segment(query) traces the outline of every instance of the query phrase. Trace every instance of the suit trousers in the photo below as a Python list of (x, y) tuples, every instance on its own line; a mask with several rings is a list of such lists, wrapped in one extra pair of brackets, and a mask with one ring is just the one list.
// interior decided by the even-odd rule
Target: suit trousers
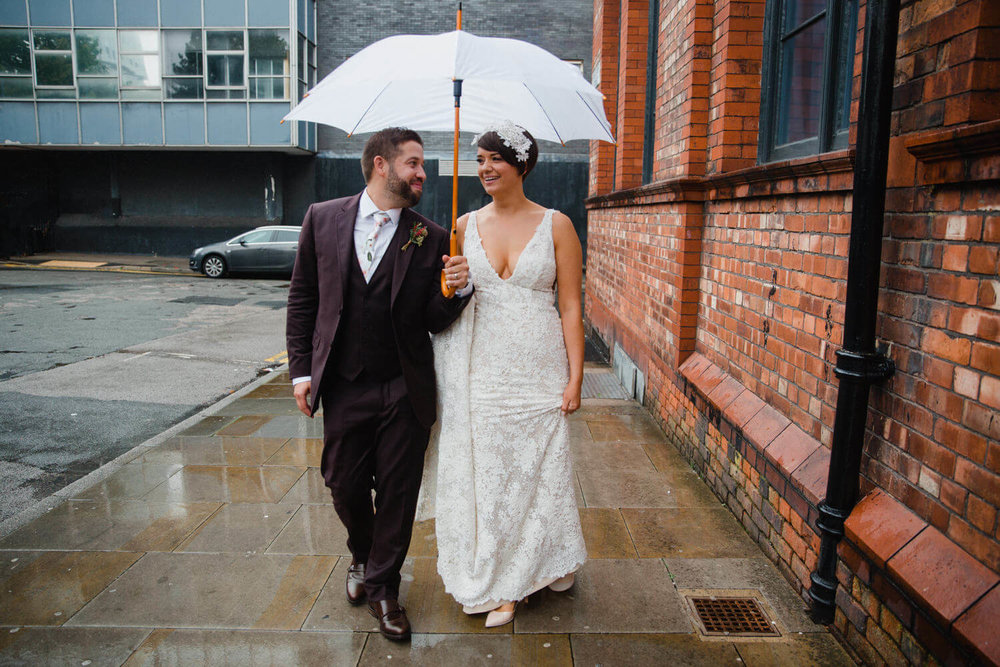
[(369, 600), (398, 599), (401, 568), (410, 544), (429, 432), (415, 416), (402, 375), (388, 382), (370, 379), (363, 375), (353, 381), (331, 376), (323, 393), (324, 437), (321, 472), (332, 495), (334, 506), (348, 533), (348, 547), (356, 563), (366, 563), (365, 586)]

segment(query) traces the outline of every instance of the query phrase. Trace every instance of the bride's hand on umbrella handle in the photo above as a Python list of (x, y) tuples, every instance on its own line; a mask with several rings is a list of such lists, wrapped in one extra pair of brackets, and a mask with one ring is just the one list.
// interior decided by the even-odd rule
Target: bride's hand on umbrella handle
[(445, 265), (441, 277), (441, 282), (442, 292), (445, 296), (450, 298), (457, 290), (465, 287), (468, 283), (469, 273), (467, 259), (463, 256), (451, 256), (445, 255), (441, 257)]

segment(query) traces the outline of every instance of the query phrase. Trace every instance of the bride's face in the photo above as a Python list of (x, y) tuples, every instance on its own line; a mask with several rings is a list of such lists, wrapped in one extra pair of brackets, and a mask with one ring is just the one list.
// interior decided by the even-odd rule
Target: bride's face
[(505, 161), (498, 152), (491, 152), (479, 147), (477, 154), (478, 175), (486, 193), (492, 195), (498, 192), (521, 183), (522, 178), (517, 167)]

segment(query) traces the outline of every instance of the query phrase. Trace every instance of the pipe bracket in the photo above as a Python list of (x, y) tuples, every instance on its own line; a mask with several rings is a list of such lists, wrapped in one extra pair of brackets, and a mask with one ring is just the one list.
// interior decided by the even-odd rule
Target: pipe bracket
[(834, 372), (839, 379), (865, 382), (869, 384), (886, 380), (894, 374), (895, 366), (892, 360), (880, 351), (860, 352), (844, 349), (836, 350), (837, 362)]

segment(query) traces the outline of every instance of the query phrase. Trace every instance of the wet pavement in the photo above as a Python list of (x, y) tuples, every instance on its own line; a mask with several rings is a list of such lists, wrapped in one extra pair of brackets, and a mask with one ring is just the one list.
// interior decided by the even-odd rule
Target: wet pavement
[[(0, 664), (21, 664), (346, 664), (753, 665), (854, 665), (826, 628), (812, 624), (799, 597), (635, 402), (618, 398), (585, 398), (583, 408), (570, 418), (578, 502), (589, 558), (568, 593), (541, 592), (519, 607), (513, 625), (485, 630), (482, 616), (468, 617), (446, 593), (437, 574), (433, 520), (417, 523), (404, 571), (401, 598), (415, 630), (412, 643), (392, 643), (381, 636), (365, 607), (350, 607), (342, 592), (349, 557), (344, 534), (318, 471), (322, 425), (296, 413), (286, 372), (259, 381), (180, 434), (154, 446), (137, 448), (89, 485), (79, 483), (47, 512), (0, 538)], [(766, 615), (777, 637), (705, 636), (690, 598), (751, 598)], [(584, 396), (614, 396), (608, 368), (588, 363)]]

